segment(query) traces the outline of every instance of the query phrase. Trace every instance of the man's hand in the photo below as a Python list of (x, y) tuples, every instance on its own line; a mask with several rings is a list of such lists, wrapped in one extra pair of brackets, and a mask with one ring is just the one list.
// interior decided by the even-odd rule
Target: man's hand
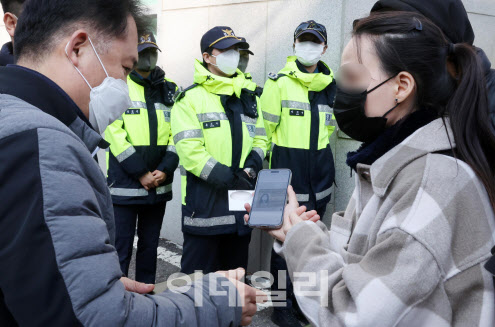
[(242, 313), (241, 326), (249, 326), (252, 322), (252, 317), (257, 313), (257, 307), (256, 303), (264, 303), (269, 299), (265, 293), (245, 284), (240, 281), (245, 275), (245, 269), (239, 268), (235, 270), (226, 271), (222, 271), (216, 272), (229, 279), (236, 287), (238, 292), (241, 299), (242, 309)]
[(158, 170), (155, 170), (152, 174), (155, 178), (157, 181), (159, 185), (163, 183), (166, 179), (167, 177), (166, 173), (163, 172)]
[[(273, 237), (282, 242), (284, 242), (286, 236), (289, 231), (294, 225), (303, 221), (311, 221), (316, 222), (321, 219), (315, 210), (306, 212), (307, 208), (304, 206), (299, 207), (296, 195), (291, 185), (288, 189), (288, 194), (289, 202), (286, 206), (284, 212), (283, 226), (279, 229), (266, 229), (267, 232)], [(249, 214), (252, 208), (249, 204), (245, 204), (245, 208)], [(244, 218), (247, 223), (250, 217), (246, 214)]]
[(148, 172), (139, 179), (140, 182), (143, 187), (148, 191), (151, 189), (153, 189), (159, 186), (159, 184), (158, 182), (151, 172)]
[(151, 284), (146, 284), (135, 281), (130, 279), (126, 277), (123, 277), (119, 280), (124, 284), (126, 291), (142, 294), (147, 294), (153, 291), (155, 287), (155, 285)]

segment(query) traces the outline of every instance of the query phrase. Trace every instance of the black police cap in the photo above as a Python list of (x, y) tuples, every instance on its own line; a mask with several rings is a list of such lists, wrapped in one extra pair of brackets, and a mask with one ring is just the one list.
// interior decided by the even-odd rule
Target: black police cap
[(316, 22), (313, 20), (309, 20), (309, 21), (301, 23), (296, 29), (294, 35), (294, 41), (302, 35), (307, 33), (315, 35), (320, 41), (321, 42), (325, 42), (323, 43), (327, 44), (327, 32), (325, 26)]
[(152, 32), (146, 32), (139, 36), (138, 51), (139, 52), (151, 47), (151, 48), (155, 48), (159, 50), (161, 53), (161, 51), (156, 42), (156, 39)]
[(244, 38), (237, 37), (234, 32), (230, 27), (226, 26), (216, 26), (204, 34), (201, 40), (201, 49), (202, 53), (206, 52), (210, 48), (215, 48), (221, 50), (226, 49), (234, 45), (239, 45), (239, 48), (248, 49), (249, 45)]
[(245, 38), (241, 38), (243, 42), (245, 42), (248, 46), (247, 48), (242, 48), (240, 45), (239, 50), (240, 51), (245, 51), (249, 53), (250, 55), (254, 55), (254, 54), (249, 48), (249, 44), (247, 42)]

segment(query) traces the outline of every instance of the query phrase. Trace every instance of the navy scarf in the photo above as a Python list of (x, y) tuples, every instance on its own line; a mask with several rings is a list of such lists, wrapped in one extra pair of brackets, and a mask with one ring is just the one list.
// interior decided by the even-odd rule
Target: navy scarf
[(358, 150), (347, 154), (347, 165), (355, 171), (357, 164), (371, 165), (386, 153), (399, 144), (421, 127), (423, 127), (439, 117), (438, 116), (435, 111), (430, 109), (431, 110), (420, 110), (413, 113), (400, 120), (395, 124), (389, 128), (375, 140), (369, 143), (363, 143)]

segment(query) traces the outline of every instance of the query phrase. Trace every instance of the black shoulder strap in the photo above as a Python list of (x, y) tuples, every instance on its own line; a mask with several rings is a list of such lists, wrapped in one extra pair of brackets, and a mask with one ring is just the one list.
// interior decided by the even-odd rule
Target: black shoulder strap
[(182, 90), (180, 89), (175, 93), (174, 100), (176, 102), (180, 101), (185, 95), (186, 92), (198, 86), (200, 84), (194, 84)]

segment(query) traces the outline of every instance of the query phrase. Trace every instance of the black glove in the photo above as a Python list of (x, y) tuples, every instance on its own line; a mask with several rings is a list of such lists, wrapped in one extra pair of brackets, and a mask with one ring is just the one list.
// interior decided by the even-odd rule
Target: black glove
[(254, 190), (255, 188), (255, 181), (249, 177), (245, 171), (241, 170), (235, 174), (235, 182), (234, 189), (237, 190)]

